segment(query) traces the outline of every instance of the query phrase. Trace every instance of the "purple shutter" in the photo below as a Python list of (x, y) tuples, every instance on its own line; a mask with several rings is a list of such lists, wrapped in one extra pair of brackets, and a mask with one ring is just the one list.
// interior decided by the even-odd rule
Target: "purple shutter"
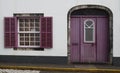
[(40, 29), (41, 27), (40, 36), (40, 47), (45, 48), (52, 48), (52, 17), (41, 17), (40, 20), (40, 25), (41, 23)]
[(5, 17), (4, 20), (4, 44), (5, 48), (12, 48), (16, 47), (16, 41), (17, 43), (16, 36), (16, 18), (14, 17)]

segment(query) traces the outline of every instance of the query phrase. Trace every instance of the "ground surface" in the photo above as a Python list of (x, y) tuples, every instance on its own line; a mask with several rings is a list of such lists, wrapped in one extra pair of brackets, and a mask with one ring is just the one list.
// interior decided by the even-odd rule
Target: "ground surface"
[(33, 70), (19, 70), (7, 69), (0, 69), (0, 73), (89, 73), (87, 72), (65, 72), (53, 71), (45, 71)]
[[(9, 69), (0, 69), (0, 73), (110, 73), (108, 72), (70, 72), (68, 71), (69, 72), (59, 71), (46, 71), (34, 70), (21, 70)], [(112, 73), (117, 73), (115, 72), (109, 72)]]
[[(34, 64), (26, 64), (28, 63), (24, 64), (20, 64), (16, 63), (18, 64), (12, 63), (0, 63), (0, 73), (95, 73), (95, 72), (92, 72), (93, 71), (97, 69), (107, 69), (114, 71), (112, 70), (116, 70), (116, 72), (104, 72), (105, 71), (101, 70), (103, 72), (96, 72), (96, 73), (120, 73), (120, 67), (113, 66), (111, 65), (107, 65), (105, 64), (101, 65), (87, 64), (69, 64), (65, 65), (51, 64), (36, 64), (38, 65)], [(76, 68), (82, 69), (78, 71), (80, 71), (84, 69), (87, 69), (83, 71), (86, 71), (84, 72), (69, 72), (74, 70), (74, 69), (78, 70)], [(93, 69), (91, 72), (87, 72), (85, 72), (89, 69)], [(73, 70), (68, 70), (68, 68), (73, 69)], [(68, 71), (67, 72), (63, 71), (67, 69)], [(53, 71), (56, 70), (57, 67), (57, 71)], [(17, 70), (18, 69), (20, 70)], [(24, 69), (26, 70), (23, 70)], [(45, 71), (42, 71), (43, 70)], [(58, 71), (59, 70), (61, 71)], [(119, 72), (118, 71), (119, 69)]]

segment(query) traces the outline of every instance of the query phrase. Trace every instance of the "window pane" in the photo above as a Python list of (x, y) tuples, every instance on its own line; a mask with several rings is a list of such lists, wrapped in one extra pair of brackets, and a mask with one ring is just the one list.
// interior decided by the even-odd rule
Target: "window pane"
[(41, 44), (39, 42), (35, 42), (35, 45), (38, 46)]
[(24, 33), (20, 33), (20, 37), (26, 35)]
[[(30, 46), (28, 47), (32, 46), (32, 47), (36, 46), (40, 46), (40, 35), (39, 34), (41, 33), (37, 32), (40, 30), (39, 23), (39, 18), (29, 18), (31, 19), (28, 18), (24, 19), (26, 18), (22, 19), (23, 18), (19, 19), (19, 28), (20, 32), (18, 32), (20, 37), (19, 38), (19, 45), (22, 46)], [(30, 32), (27, 32), (28, 31)]]
[(34, 42), (30, 42), (30, 45), (33, 46), (34, 44)]
[(29, 44), (29, 42), (25, 42), (25, 45), (28, 46)]
[(21, 28), (18, 30), (22, 31), (25, 31), (25, 28)]
[(29, 37), (27, 37), (26, 36), (25, 41), (29, 41)]
[(35, 19), (35, 22), (39, 22), (39, 19)]
[(25, 25), (25, 27), (29, 27), (29, 22), (26, 22)]
[(29, 20), (27, 19), (25, 19), (25, 22), (29, 22)]
[(34, 37), (34, 33), (31, 33), (30, 36), (33, 37)]
[(87, 23), (86, 24), (89, 26), (93, 24), (93, 22), (89, 20), (85, 22)]
[(24, 41), (24, 37), (20, 37), (20, 41)]
[(32, 37), (31, 36), (30, 41), (34, 41), (34, 37)]
[(39, 27), (39, 22), (36, 22), (35, 25), (35, 27)]
[(90, 43), (94, 42), (94, 38), (96, 37), (94, 37), (95, 33), (93, 32), (95, 32), (94, 28), (95, 28), (94, 20), (90, 19), (86, 19), (84, 25), (84, 42), (86, 42)]
[(35, 31), (35, 28), (31, 27), (33, 28), (30, 28), (30, 31)]
[(19, 22), (24, 22), (24, 19), (19, 19)]
[(30, 19), (30, 22), (34, 22), (34, 19)]
[(37, 37), (39, 37), (39, 34), (37, 33), (34, 35)]
[(20, 45), (23, 46), (24, 44), (24, 42), (20, 42)]
[(86, 41), (93, 41), (93, 29), (87, 28), (86, 27), (85, 32), (86, 38), (85, 36)]
[(35, 31), (39, 31), (39, 28), (35, 28)]
[(20, 25), (19, 27), (24, 27), (24, 23), (20, 22), (19, 26)]
[(34, 22), (30, 22), (30, 27), (34, 27)]
[(35, 41), (40, 41), (40, 38), (35, 38)]
[(25, 31), (29, 31), (29, 28), (25, 28)]
[(26, 33), (25, 36), (29, 37), (29, 33)]

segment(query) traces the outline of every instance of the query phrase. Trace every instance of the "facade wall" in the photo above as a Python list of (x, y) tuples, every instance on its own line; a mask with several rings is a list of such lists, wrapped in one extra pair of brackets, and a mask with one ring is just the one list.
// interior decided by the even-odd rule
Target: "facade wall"
[[(0, 55), (17, 55), (34, 56), (67, 56), (67, 15), (69, 10), (73, 7), (79, 5), (88, 5), (86, 4), (93, 5), (100, 5), (108, 7), (113, 13), (113, 56), (116, 57), (120, 57), (120, 53), (119, 44), (120, 36), (119, 31), (120, 31), (119, 27), (120, 27), (119, 21), (120, 15), (120, 1), (118, 0), (99, 0), (0, 0), (0, 25), (1, 23), (0, 32), (1, 33), (0, 40)], [(13, 13), (44, 13), (44, 16), (52, 16), (53, 18), (53, 48), (49, 49), (45, 49), (44, 51), (16, 51), (12, 49), (6, 48), (4, 48), (4, 29), (3, 18), (9, 16), (13, 16)]]

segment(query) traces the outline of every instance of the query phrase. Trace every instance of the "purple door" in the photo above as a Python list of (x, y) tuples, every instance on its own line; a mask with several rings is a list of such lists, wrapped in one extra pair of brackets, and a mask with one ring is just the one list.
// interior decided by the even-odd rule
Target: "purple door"
[(104, 63), (108, 62), (109, 54), (109, 40), (108, 36), (109, 38), (109, 33), (108, 18), (104, 16), (71, 16), (70, 31), (70, 60), (71, 62), (86, 63)]

